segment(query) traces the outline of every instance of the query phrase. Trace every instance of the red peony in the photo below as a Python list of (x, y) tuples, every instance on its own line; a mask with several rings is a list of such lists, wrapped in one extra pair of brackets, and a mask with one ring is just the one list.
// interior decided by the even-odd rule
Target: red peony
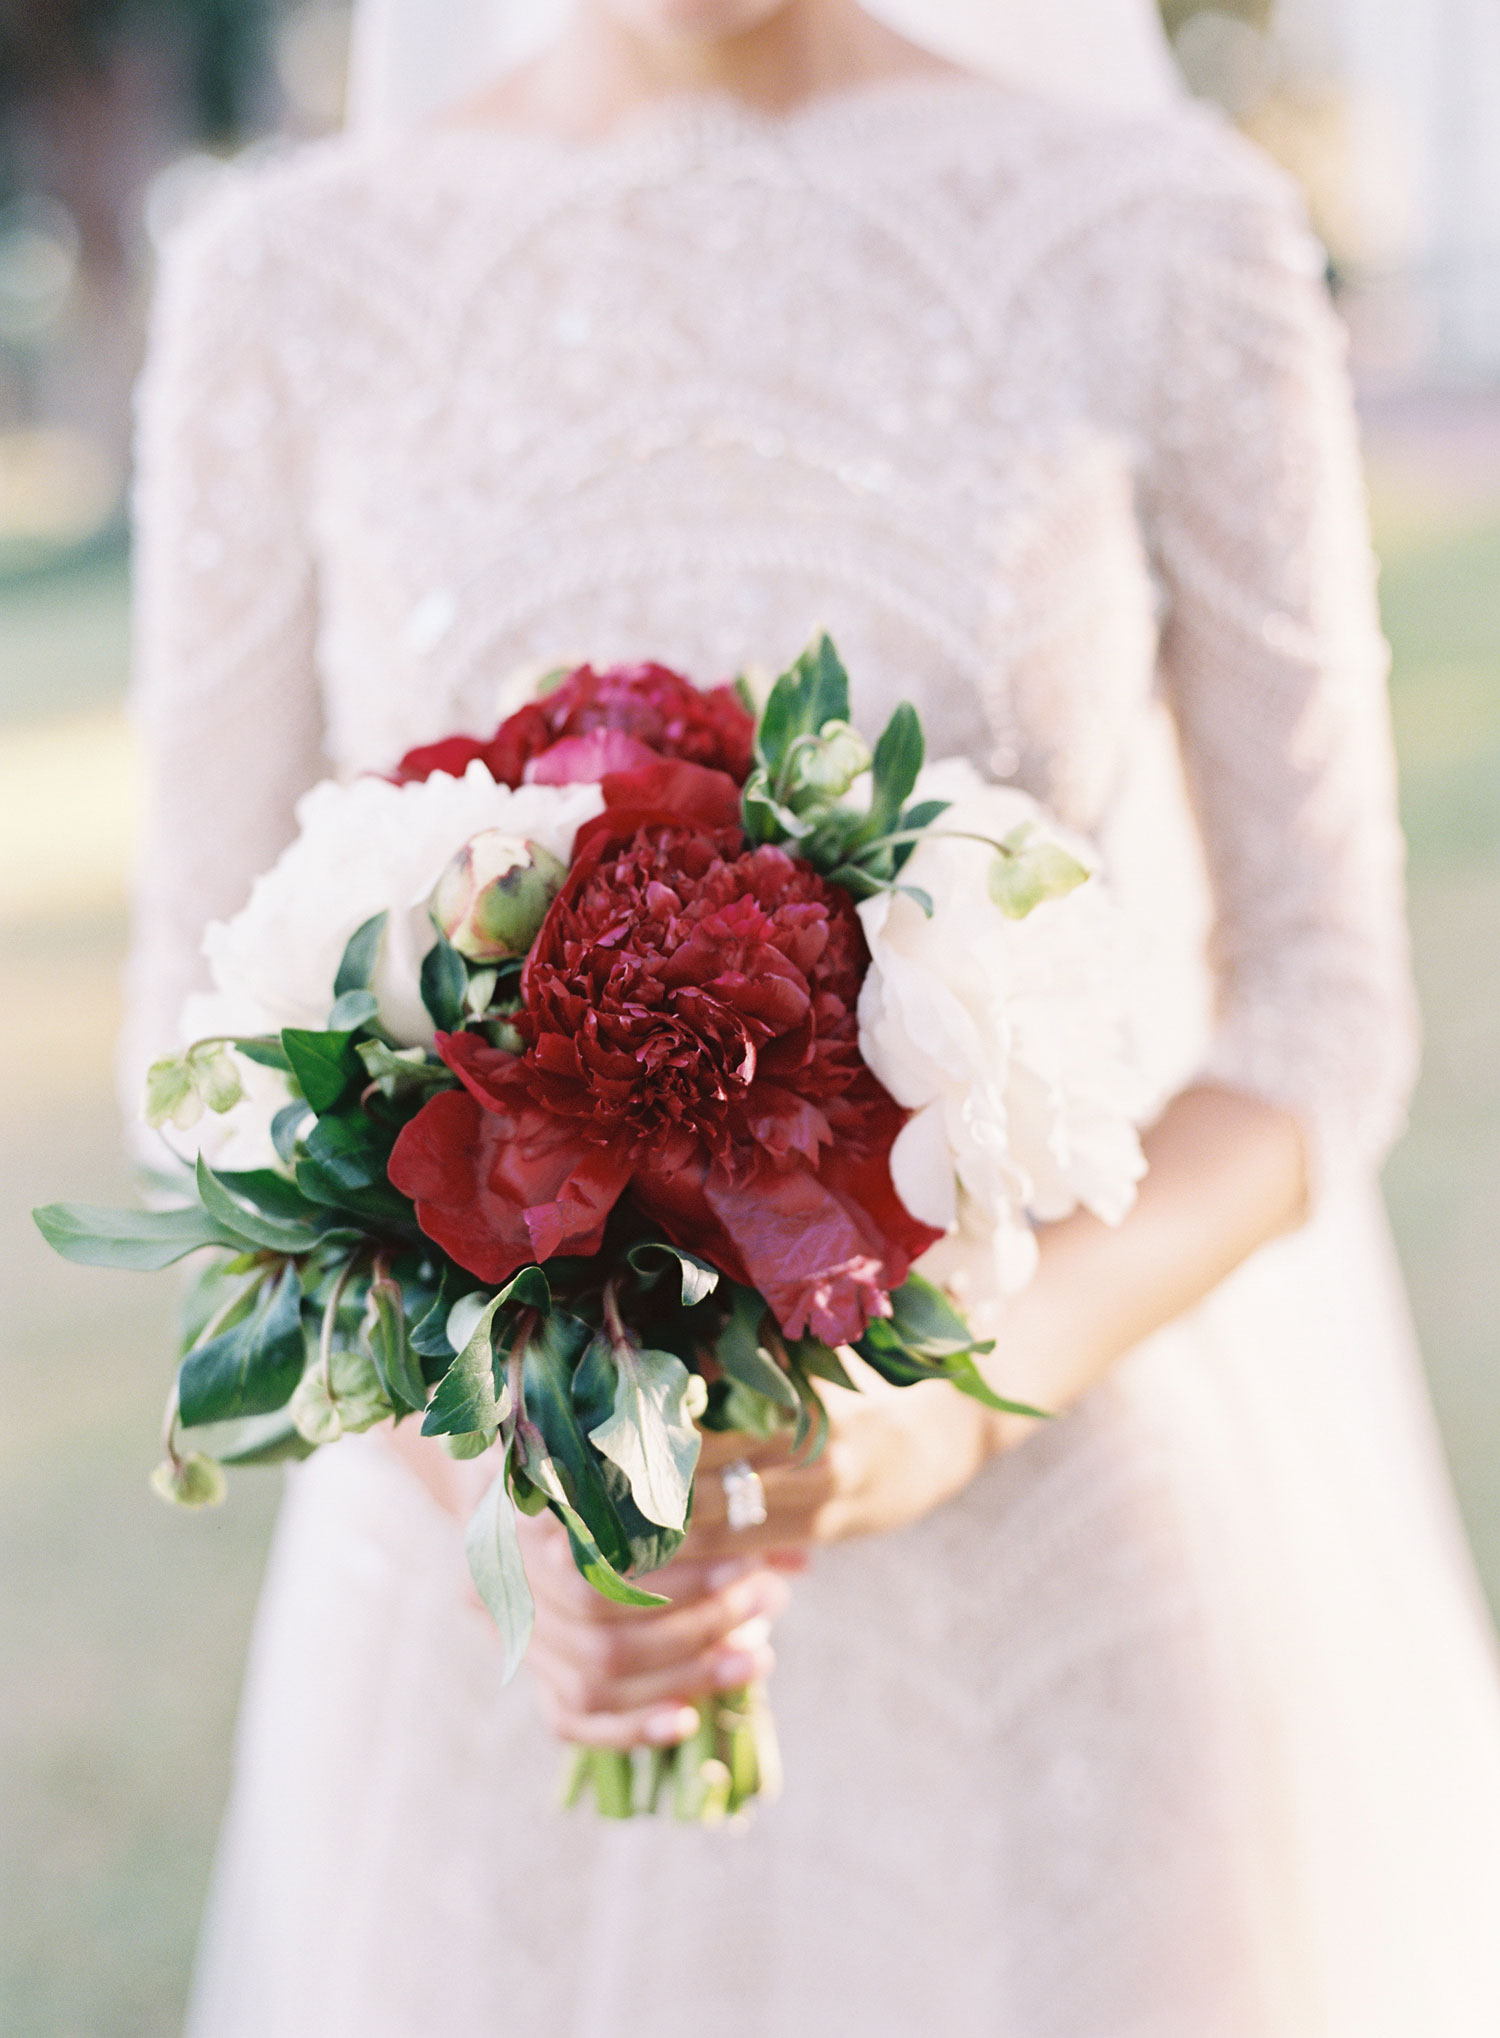
[(421, 780), (440, 770), (459, 777), (476, 758), (484, 763), (498, 783), (514, 786), (527, 782), (564, 783), (600, 779), (605, 773), (638, 769), (657, 757), (680, 759), (726, 773), (739, 785), (750, 775), (755, 724), (732, 686), (703, 690), (672, 670), (652, 663), (596, 669), (583, 665), (551, 692), (508, 718), (488, 741), (460, 736), (408, 752), (391, 776), (396, 784)]
[(673, 1240), (763, 1294), (786, 1333), (848, 1343), (888, 1309), (887, 1292), (905, 1280), (911, 1259), (939, 1235), (907, 1214), (892, 1188), (887, 1157), (904, 1117), (859, 1056), (856, 1005), (868, 954), (850, 898), (775, 847), (746, 851), (719, 774), (671, 764), (606, 782), (610, 809), (581, 834), (573, 868), (540, 933), (523, 972), (522, 1055), (492, 1049), (470, 1033), (439, 1037), (439, 1050), (466, 1088), (436, 1097), (400, 1134), (390, 1179), (416, 1202), (422, 1227), (462, 1265), (496, 1283), (533, 1259), (598, 1251), (608, 1210), (628, 1185), (637, 1208)]

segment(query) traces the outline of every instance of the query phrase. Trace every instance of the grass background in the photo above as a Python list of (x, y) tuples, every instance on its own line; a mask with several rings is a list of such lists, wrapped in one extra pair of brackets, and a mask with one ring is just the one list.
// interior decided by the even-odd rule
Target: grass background
[[(127, 656), (124, 559), (108, 552), (0, 589), (0, 1314), (0, 1786), (0, 2029), (7, 2038), (166, 2038), (178, 2028), (199, 1904), (225, 1785), (236, 1690), (275, 1494), (275, 1474), (238, 1475), (224, 1510), (190, 1518), (167, 1511), (146, 1490), (164, 1389), (171, 1282), (75, 1271), (46, 1254), (25, 1216), (30, 1204), (60, 1196), (123, 1201), (130, 1190), (118, 1153), (106, 1045), (117, 1015), (124, 918), (120, 856), (130, 828), (134, 781), (119, 706)], [(1412, 861), (1412, 908), (1430, 1039), (1412, 1131), (1389, 1170), (1388, 1191), (1462, 1504), (1491, 1597), (1500, 1606), (1500, 1370), (1495, 1366), (1500, 1210), (1500, 492), (1443, 453), (1453, 435), (1406, 434), (1372, 457)]]

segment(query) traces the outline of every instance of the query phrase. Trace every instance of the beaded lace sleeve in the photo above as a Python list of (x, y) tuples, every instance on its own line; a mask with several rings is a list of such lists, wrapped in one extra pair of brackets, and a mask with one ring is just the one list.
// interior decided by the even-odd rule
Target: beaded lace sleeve
[(1182, 221), (1163, 357), (1167, 367), (1153, 518), (1166, 599), (1163, 666), (1215, 885), (1220, 1016), (1205, 1076), (1293, 1110), (1306, 1126), (1317, 1180), (1378, 1160), (1399, 1130), (1413, 1077), (1417, 1033), (1403, 907), (1403, 859), (1375, 578), (1342, 328), (1327, 297), (1321, 254), (1290, 201), (1263, 191), (1214, 210), (1211, 233)]
[(304, 433), (281, 372), (274, 342), (288, 327), (276, 304), (262, 227), (245, 193), (236, 192), (181, 230), (164, 257), (138, 414), (133, 712), (147, 778), (146, 825), (136, 872), (135, 929), (120, 1068), (130, 1107), (144, 1063), (175, 1041), (181, 1000), (203, 980), (198, 947), (207, 921), (238, 909), (255, 874), (269, 866), (294, 831), (293, 803), (322, 770), (321, 714), (316, 670), (313, 574), (303, 512)]

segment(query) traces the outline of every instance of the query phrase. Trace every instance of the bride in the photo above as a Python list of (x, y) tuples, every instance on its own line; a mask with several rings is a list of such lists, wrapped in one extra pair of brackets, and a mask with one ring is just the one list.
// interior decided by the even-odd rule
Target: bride
[[(247, 177), (182, 233), (166, 264), (141, 415), (139, 715), (154, 778), (134, 974), (136, 1039), (155, 1047), (198, 974), (198, 940), (288, 839), (296, 797), (327, 769), (356, 774), (453, 729), (492, 727), (516, 673), (575, 659), (663, 658), (704, 679), (788, 658), (823, 621), (855, 673), (867, 730), (910, 695), (939, 751), (1018, 779), (1098, 840), (1135, 935), (1134, 1011), (1160, 1106), (1140, 1206), (1117, 1232), (1080, 1217), (1046, 1231), (1037, 1280), (998, 1326), (1003, 1389), (1069, 1413), (1029, 1434), (940, 1389), (841, 1405), (829, 1457), (811, 1470), (759, 1455), (768, 1520), (733, 1531), (712, 1475), (665, 1613), (623, 1617), (576, 1583), (543, 1525), (527, 1547), (540, 1608), (530, 1676), (502, 1691), (495, 1640), (467, 1595), (455, 1513), (463, 1470), (404, 1435), (350, 1441), (293, 1474), (265, 1592), (190, 2027), (197, 2038), (499, 2038), (533, 2029), (597, 2038), (1491, 2038), (1500, 2025), (1500, 1714), (1494, 1668), (1437, 1458), (1371, 1180), (1404, 1110), (1414, 1045), (1379, 635), (1345, 370), (1316, 251), (1280, 178), (1207, 115), (1169, 106), (1092, 112), (1023, 83), (1032, 6), (921, 9), (933, 38), (993, 60), (999, 79), (967, 75), (842, 0), (584, 0), (557, 40), (495, 81), (440, 89), (472, 10), (450, 0), (382, 67), (365, 46), (365, 103), (444, 99), (412, 123), (319, 146)], [(744, 1834), (603, 1823), (552, 1809), (553, 1734), (613, 1745), (678, 1737), (686, 1697), (771, 1671), (790, 1785)], [(1166, 76), (1141, 0), (1101, 85)], [(1107, 9), (1079, 3), (1080, 50), (1100, 53)]]

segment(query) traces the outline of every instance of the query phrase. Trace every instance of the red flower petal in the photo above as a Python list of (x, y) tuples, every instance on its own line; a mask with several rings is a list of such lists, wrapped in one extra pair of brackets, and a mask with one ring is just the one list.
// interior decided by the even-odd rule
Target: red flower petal
[(656, 754), (636, 737), (616, 730), (598, 729), (582, 735), (563, 738), (527, 762), (522, 775), (524, 783), (557, 785), (598, 782), (608, 775), (637, 772), (656, 763)]
[(628, 1163), (619, 1152), (586, 1140), (580, 1121), (559, 1117), (522, 1096), (504, 1108), (483, 1104), (466, 1091), (446, 1091), (431, 1099), (400, 1133), (387, 1171), (394, 1186), (413, 1199), (420, 1228), (459, 1264), (486, 1282), (502, 1283), (521, 1267), (563, 1251), (586, 1256), (600, 1250), (606, 1218), (630, 1177)]
[(454, 736), (431, 745), (417, 747), (406, 753), (389, 776), (390, 782), (399, 785), (424, 781), (436, 772), (462, 778), (472, 761), (487, 760), (487, 746), (479, 740), (465, 736)]

